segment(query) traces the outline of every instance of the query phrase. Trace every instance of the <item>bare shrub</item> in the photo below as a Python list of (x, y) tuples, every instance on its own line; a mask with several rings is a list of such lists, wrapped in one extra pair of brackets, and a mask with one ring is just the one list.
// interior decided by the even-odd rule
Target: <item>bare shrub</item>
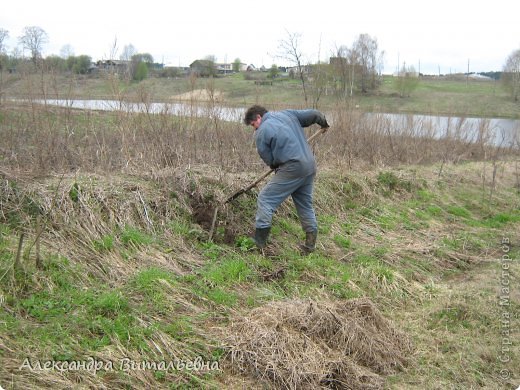
[[(57, 107), (42, 99), (50, 95), (58, 97), (52, 76), (49, 80), (41, 75), (27, 75), (25, 102), (2, 105), (0, 128), (0, 135), (3, 141), (0, 147), (0, 157), (5, 167), (41, 174), (75, 171), (108, 172), (116, 171), (135, 172), (146, 172), (164, 168), (188, 167), (203, 164), (219, 167), (220, 172), (257, 171), (264, 168), (256, 155), (252, 131), (244, 128), (241, 119), (243, 108), (230, 108), (221, 99), (210, 80), (205, 87), (210, 100), (157, 105), (154, 101), (153, 93), (144, 87), (139, 88), (131, 100), (114, 74), (109, 81), (113, 100), (105, 103), (104, 111), (78, 110), (69, 93), (65, 97), (65, 107)], [(356, 163), (374, 166), (441, 162), (440, 174), (444, 164), (473, 159), (485, 159), (494, 154), (493, 133), (488, 120), (469, 121), (465, 118), (447, 118), (444, 123), (434, 123), (432, 117), (408, 116), (395, 116), (384, 114), (365, 114), (349, 103), (341, 103), (326, 112), (332, 127), (314, 148), (320, 162), (352, 168)], [(518, 140), (516, 145), (506, 152), (518, 154)], [(273, 105), (270, 109), (286, 108)]]
[[(465, 118), (440, 118), (406, 115), (370, 114), (362, 113), (350, 106), (335, 107), (332, 113), (332, 129), (320, 143), (320, 148), (329, 158), (325, 160), (331, 161), (330, 156), (335, 156), (338, 163), (350, 166), (354, 163), (367, 163), (373, 166), (405, 164), (444, 163), (456, 163), (467, 160), (485, 160), (498, 146), (493, 144), (493, 137), (496, 130), (491, 128), (488, 120), (469, 121)], [(518, 148), (510, 148), (507, 153), (518, 154)]]

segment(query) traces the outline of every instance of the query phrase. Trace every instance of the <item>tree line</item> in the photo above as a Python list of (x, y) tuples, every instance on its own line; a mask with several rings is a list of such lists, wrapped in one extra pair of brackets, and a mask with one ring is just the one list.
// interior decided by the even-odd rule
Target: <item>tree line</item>
[[(41, 27), (35, 26), (29, 26), (24, 28), (22, 34), (18, 39), (19, 47), (13, 49), (12, 54), (8, 56), (5, 42), (9, 35), (9, 31), (0, 27), (0, 71), (14, 71), (20, 65), (25, 66), (30, 65), (35, 69), (39, 69), (43, 67), (57, 72), (64, 71), (69, 71), (76, 74), (86, 74), (96, 67), (93, 64), (91, 56), (87, 55), (83, 55), (75, 56), (70, 45), (66, 45), (62, 48), (60, 56), (56, 55), (52, 55), (48, 56), (44, 59), (42, 54), (44, 46), (48, 43), (49, 39), (48, 35)], [(129, 79), (140, 81), (148, 77), (149, 69), (157, 65), (149, 53), (138, 53), (131, 44), (125, 46), (119, 60), (126, 62), (125, 72)], [(24, 58), (23, 51), (27, 51), (31, 54), (28, 59)]]

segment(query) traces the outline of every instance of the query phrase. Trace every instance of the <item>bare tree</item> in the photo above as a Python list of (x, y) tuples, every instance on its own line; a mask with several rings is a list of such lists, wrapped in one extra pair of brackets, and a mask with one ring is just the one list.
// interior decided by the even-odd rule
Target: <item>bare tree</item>
[(4, 43), (5, 39), (9, 36), (9, 31), (2, 28), (0, 28), (0, 105), (1, 103), (2, 92), (3, 76), (4, 62), (6, 62), (6, 56), (4, 55), (5, 49)]
[(312, 107), (317, 109), (321, 96), (326, 92), (331, 80), (330, 73), (330, 65), (325, 63), (318, 63), (311, 66), (312, 77), (310, 82), (312, 101)]
[(125, 62), (124, 67), (125, 77), (127, 81), (129, 81), (133, 78), (134, 68), (132, 65), (132, 59), (134, 55), (136, 55), (137, 51), (135, 47), (131, 44), (129, 44), (124, 46), (122, 52), (120, 56), (120, 60)]
[(9, 31), (2, 28), (0, 28), (0, 55), (4, 53), (6, 48), (4, 45), (4, 41), (9, 37)]
[(36, 26), (29, 26), (24, 28), (23, 35), (19, 37), (19, 41), (23, 47), (25, 49), (29, 50), (31, 54), (31, 59), (36, 66), (38, 61), (42, 56), (43, 47), (48, 41), (48, 36), (46, 32), (40, 27)]
[(204, 73), (211, 77), (216, 77), (218, 72), (217, 69), (217, 58), (215, 55), (211, 54), (212, 55), (206, 55), (202, 61), (206, 70)]
[(239, 72), (241, 69), (241, 62), (240, 58), (236, 58), (233, 63), (232, 66), (233, 72)]
[(360, 87), (362, 92), (367, 92), (371, 89), (375, 89), (377, 84), (377, 72), (380, 68), (378, 63), (382, 61), (383, 53), (378, 51), (378, 44), (376, 39), (367, 34), (360, 34), (353, 46), (353, 50), (358, 58), (360, 69)]
[(504, 65), (502, 78), (504, 83), (510, 90), (512, 94), (512, 97), (515, 102), (519, 100), (520, 90), (520, 48), (511, 53), (507, 60), (505, 65)]
[(131, 79), (137, 81), (141, 81), (145, 79), (148, 75), (149, 71), (151, 67), (154, 62), (153, 56), (148, 53), (139, 53), (133, 55), (129, 64), (130, 70)]
[(406, 67), (406, 61), (395, 79), (395, 86), (401, 98), (409, 97), (412, 91), (416, 89), (419, 83), (419, 75), (416, 71), (412, 64), (412, 66)]
[(288, 35), (286, 39), (280, 41), (279, 46), (280, 54), (279, 56), (289, 61), (297, 67), (298, 76), (300, 79), (302, 86), (305, 102), (306, 104), (308, 101), (306, 86), (306, 79), (304, 74), (303, 55), (300, 48), (300, 42), (301, 34), (297, 33), (291, 33), (286, 30), (287, 34)]
[(69, 44), (65, 44), (60, 50), (60, 56), (65, 59), (74, 56), (74, 52), (73, 47)]
[(338, 94), (342, 97), (353, 96), (354, 83), (356, 79), (356, 69), (359, 69), (359, 57), (357, 51), (346, 46), (342, 45), (336, 50), (336, 54), (331, 63), (335, 79), (335, 84), (337, 87)]
[(117, 53), (119, 49), (118, 47), (117, 36), (116, 36), (110, 48), (109, 54), (108, 57), (109, 60), (114, 60), (116, 57)]
[(206, 55), (204, 58), (205, 61), (208, 61), (214, 64), (218, 63), (217, 62), (217, 57), (213, 54), (209, 54), (211, 55)]
[(136, 48), (131, 44), (129, 44), (124, 46), (122, 53), (120, 56), (120, 60), (125, 61), (131, 61), (132, 58), (137, 52)]

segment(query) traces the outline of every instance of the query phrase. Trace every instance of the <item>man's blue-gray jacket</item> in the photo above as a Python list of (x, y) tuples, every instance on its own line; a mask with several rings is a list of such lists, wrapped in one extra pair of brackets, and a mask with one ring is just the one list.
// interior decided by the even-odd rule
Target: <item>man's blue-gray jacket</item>
[(289, 177), (301, 177), (310, 175), (316, 173), (316, 163), (312, 152), (305, 138), (303, 127), (307, 127), (313, 124), (317, 124), (323, 127), (328, 126), (325, 117), (318, 110), (282, 110), (284, 111), (268, 112), (263, 115), (261, 124), (255, 132), (255, 137), (257, 150), (260, 156), (265, 163), (272, 168), (279, 168), (279, 172), (283, 173)]

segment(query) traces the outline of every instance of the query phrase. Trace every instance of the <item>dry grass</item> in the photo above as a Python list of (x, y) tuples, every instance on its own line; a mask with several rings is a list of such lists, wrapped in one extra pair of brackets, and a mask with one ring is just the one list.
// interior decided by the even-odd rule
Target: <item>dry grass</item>
[[(8, 200), (0, 210), (4, 220), (12, 219), (16, 215), (23, 219), (17, 222), (18, 226), (29, 234), (30, 240), (35, 240), (34, 221), (37, 215), (43, 216), (44, 232), (41, 237), (42, 242), (48, 251), (59, 253), (80, 263), (88, 263), (91, 276), (107, 280), (125, 280), (132, 275), (143, 261), (150, 266), (163, 267), (181, 275), (199, 262), (191, 256), (178, 257), (175, 253), (166, 253), (158, 247), (150, 246), (144, 248), (137, 243), (134, 249), (138, 252), (129, 258), (123, 258), (121, 253), (109, 250), (100, 251), (98, 242), (103, 238), (111, 235), (124, 234), (125, 229), (130, 226), (150, 236), (164, 230), (168, 221), (179, 219), (178, 210), (173, 208), (167, 193), (155, 188), (150, 184), (132, 177), (120, 178), (91, 175), (84, 177), (73, 175), (62, 175), (43, 181), (4, 181), (2, 188), (2, 198)], [(166, 236), (171, 247), (183, 248), (182, 237)], [(182, 191), (181, 183), (176, 187), (169, 187), (170, 191)], [(179, 209), (188, 206), (178, 204)], [(134, 245), (130, 239), (129, 245)]]
[[(143, 90), (140, 103), (141, 109), (139, 113), (134, 112), (132, 106), (119, 99), (119, 109), (113, 112), (91, 112), (39, 104), (37, 99), (28, 99), (24, 105), (3, 104), (0, 131), (3, 140), (0, 153), (5, 168), (41, 175), (56, 172), (84, 171), (89, 172), (152, 172), (167, 168), (184, 168), (196, 165), (207, 165), (217, 167), (223, 172), (261, 171), (262, 166), (257, 158), (251, 158), (255, 153), (252, 131), (241, 124), (241, 109), (224, 109), (226, 102), (220, 101), (213, 92), (207, 101), (192, 100), (179, 110), (167, 105), (158, 112), (149, 93)], [(346, 103), (329, 109), (327, 114), (332, 125), (331, 130), (320, 139), (314, 150), (320, 163), (338, 167), (383, 166), (405, 164), (455, 163), (470, 160), (496, 161), (499, 157), (518, 154), (519, 140), (497, 149), (489, 145), (494, 130), (485, 119), (473, 125), (463, 118), (457, 121), (453, 119), (438, 134), (430, 122), (407, 116), (399, 123), (381, 115), (365, 115)], [(231, 122), (220, 118), (226, 110)]]
[(298, 389), (333, 388), (364, 389), (379, 389), (383, 387), (384, 380), (382, 376), (398, 371), (405, 367), (412, 350), (411, 344), (405, 334), (397, 330), (389, 320), (385, 319), (369, 299), (358, 299), (337, 302), (331, 301), (303, 301), (299, 300), (274, 302), (255, 309), (244, 317), (238, 316), (225, 331), (231, 335), (226, 338), (229, 364), (234, 372), (247, 372), (262, 381), (268, 381), (277, 388)]

